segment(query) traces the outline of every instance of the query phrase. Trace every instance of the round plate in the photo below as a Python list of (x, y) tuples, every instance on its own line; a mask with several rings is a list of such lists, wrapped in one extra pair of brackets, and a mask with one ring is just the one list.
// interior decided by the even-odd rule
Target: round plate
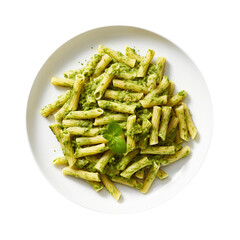
[[(27, 108), (27, 129), (29, 141), (35, 159), (42, 172), (51, 184), (62, 194), (74, 202), (84, 207), (102, 212), (117, 213), (123, 213), (140, 211), (154, 207), (169, 199), (186, 185), (199, 169), (206, 155), (211, 139), (213, 122), (211, 98), (205, 81), (199, 70), (192, 60), (177, 46), (165, 38), (155, 33), (140, 28), (125, 26), (109, 26), (91, 30), (77, 36), (65, 43), (52, 54), (40, 70), (34, 82), (29, 96)], [(59, 143), (48, 127), (53, 121), (53, 117), (46, 118), (42, 117), (39, 111), (42, 107), (55, 100), (66, 88), (52, 86), (50, 82), (52, 76), (56, 76), (61, 77), (65, 71), (72, 69), (76, 69), (81, 67), (81, 63), (85, 63), (97, 50), (98, 44), (103, 44), (115, 50), (123, 51), (126, 45), (137, 48), (139, 54), (144, 55), (149, 47), (155, 51), (154, 62), (157, 56), (162, 56), (166, 57), (167, 61), (164, 74), (168, 76), (175, 84), (175, 92), (183, 89), (187, 91), (188, 95), (185, 101), (188, 105), (191, 111), (195, 123), (199, 132), (195, 141), (190, 140), (188, 143), (192, 151), (188, 157), (180, 160), (173, 164), (163, 168), (169, 175), (168, 179), (162, 180), (156, 179), (153, 184), (148, 194), (142, 194), (141, 192), (123, 185), (115, 184), (122, 194), (121, 200), (117, 203), (105, 189), (97, 193), (84, 180), (62, 175), (61, 167), (52, 166), (52, 160), (62, 155)]]

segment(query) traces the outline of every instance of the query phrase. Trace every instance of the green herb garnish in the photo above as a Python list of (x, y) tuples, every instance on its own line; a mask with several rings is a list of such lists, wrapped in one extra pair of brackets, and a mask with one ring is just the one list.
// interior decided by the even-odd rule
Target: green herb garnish
[(114, 152), (118, 154), (122, 154), (126, 152), (126, 144), (121, 135), (122, 135), (122, 129), (118, 123), (114, 121), (112, 121), (108, 124), (106, 132), (103, 135), (104, 138), (108, 140), (108, 144), (110, 149)]

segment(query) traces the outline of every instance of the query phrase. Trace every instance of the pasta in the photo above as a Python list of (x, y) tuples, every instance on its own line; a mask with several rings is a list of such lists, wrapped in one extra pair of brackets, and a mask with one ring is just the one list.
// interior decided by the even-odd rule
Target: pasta
[(69, 105), (69, 110), (72, 111), (76, 110), (78, 106), (78, 103), (81, 91), (83, 86), (86, 81), (86, 79), (82, 74), (81, 76), (80, 74), (76, 76), (76, 79), (74, 83), (72, 92), (71, 97), (71, 99)]
[(117, 122), (126, 121), (128, 117), (128, 115), (124, 114), (110, 114), (108, 115), (103, 117), (97, 118), (95, 120), (93, 124), (95, 126), (104, 125), (108, 124), (112, 120)]
[(186, 119), (184, 111), (184, 107), (182, 105), (178, 107), (175, 110), (177, 116), (179, 120), (179, 132), (180, 136), (183, 140), (187, 141), (189, 140), (188, 137), (188, 132), (187, 128)]
[(114, 87), (118, 87), (118, 88), (131, 91), (141, 93), (146, 93), (144, 94), (148, 93), (148, 90), (146, 86), (143, 86), (137, 83), (136, 83), (133, 81), (127, 80), (129, 81), (119, 80), (115, 79), (114, 81), (113, 79), (113, 85)]
[(152, 123), (152, 127), (150, 137), (150, 145), (154, 145), (158, 143), (158, 133), (159, 125), (161, 114), (161, 108), (157, 106), (154, 106), (153, 108)]
[(96, 109), (85, 111), (73, 111), (69, 112), (66, 116), (66, 119), (87, 119), (96, 118), (104, 113), (104, 111), (100, 108), (96, 108)]
[(65, 102), (69, 99), (71, 92), (69, 89), (67, 92), (58, 97), (58, 99), (51, 103), (46, 106), (40, 110), (40, 113), (43, 115), (41, 116), (47, 117), (54, 112), (64, 105)]
[(51, 81), (52, 85), (58, 86), (69, 87), (73, 87), (74, 83), (74, 80), (69, 78), (68, 78), (52, 77)]
[(171, 107), (167, 107), (165, 106), (163, 107), (162, 108), (162, 116), (160, 125), (159, 130), (159, 136), (164, 142), (166, 137), (168, 125), (169, 121), (172, 108)]
[(149, 192), (153, 183), (167, 178), (168, 174), (164, 171), (164, 166), (171, 164), (189, 155), (191, 151), (189, 146), (181, 145), (190, 138), (195, 139), (198, 132), (187, 104), (183, 102), (187, 95), (185, 89), (174, 94), (175, 84), (164, 73), (166, 58), (160, 55), (154, 62), (155, 50), (148, 49), (145, 56), (141, 56), (133, 47), (125, 46), (125, 55), (106, 46), (100, 44), (97, 51), (83, 67), (65, 72), (62, 77), (52, 77), (50, 84), (67, 88), (66, 92), (40, 110), (43, 117), (54, 114), (54, 122), (49, 127), (60, 144), (63, 154), (52, 161), (53, 165), (63, 166), (62, 174), (79, 178), (88, 183), (94, 191), (98, 192), (105, 188), (118, 202), (122, 194), (114, 184), (122, 184), (135, 189), (144, 194)]

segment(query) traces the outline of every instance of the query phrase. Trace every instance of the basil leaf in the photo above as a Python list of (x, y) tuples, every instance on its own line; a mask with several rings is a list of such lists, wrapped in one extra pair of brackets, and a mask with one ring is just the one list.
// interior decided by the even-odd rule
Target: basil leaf
[(122, 129), (119, 124), (115, 121), (111, 121), (108, 125), (108, 133), (113, 136), (120, 136), (122, 133)]
[(106, 140), (111, 141), (113, 137), (113, 136), (108, 133), (104, 133), (103, 136)]
[(113, 152), (120, 154), (122, 154), (126, 152), (126, 144), (124, 140), (123, 140), (121, 136), (116, 136), (118, 137), (114, 137), (112, 140), (111, 142), (110, 140), (109, 147)]

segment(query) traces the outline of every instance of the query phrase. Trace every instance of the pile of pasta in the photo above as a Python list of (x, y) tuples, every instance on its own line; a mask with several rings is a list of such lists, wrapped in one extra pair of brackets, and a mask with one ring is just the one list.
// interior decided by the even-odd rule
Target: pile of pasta
[[(182, 146), (182, 141), (189, 141), (189, 135), (193, 140), (198, 132), (194, 124), (188, 107), (183, 101), (187, 94), (185, 90), (174, 94), (174, 83), (163, 73), (166, 61), (165, 57), (157, 57), (156, 62), (151, 63), (155, 54), (154, 50), (149, 49), (145, 56), (141, 56), (132, 48), (126, 45), (125, 54), (111, 49), (103, 45), (99, 45), (97, 53), (82, 68), (65, 72), (63, 77), (53, 77), (50, 82), (54, 85), (70, 88), (55, 101), (40, 110), (42, 116), (47, 117), (54, 113), (55, 123), (51, 124), (50, 128), (55, 135), (62, 148), (63, 156), (53, 160), (54, 165), (68, 165), (62, 169), (63, 175), (69, 175), (86, 180), (95, 191), (99, 191), (105, 187), (116, 200), (120, 200), (121, 194), (114, 184), (114, 182), (123, 184), (139, 190), (143, 193), (147, 193), (156, 178), (164, 179), (169, 175), (161, 168), (189, 155), (190, 151), (189, 146)], [(126, 145), (126, 152), (121, 154), (114, 152), (109, 145), (107, 139), (103, 137), (111, 120), (117, 122), (122, 130), (122, 137)]]

